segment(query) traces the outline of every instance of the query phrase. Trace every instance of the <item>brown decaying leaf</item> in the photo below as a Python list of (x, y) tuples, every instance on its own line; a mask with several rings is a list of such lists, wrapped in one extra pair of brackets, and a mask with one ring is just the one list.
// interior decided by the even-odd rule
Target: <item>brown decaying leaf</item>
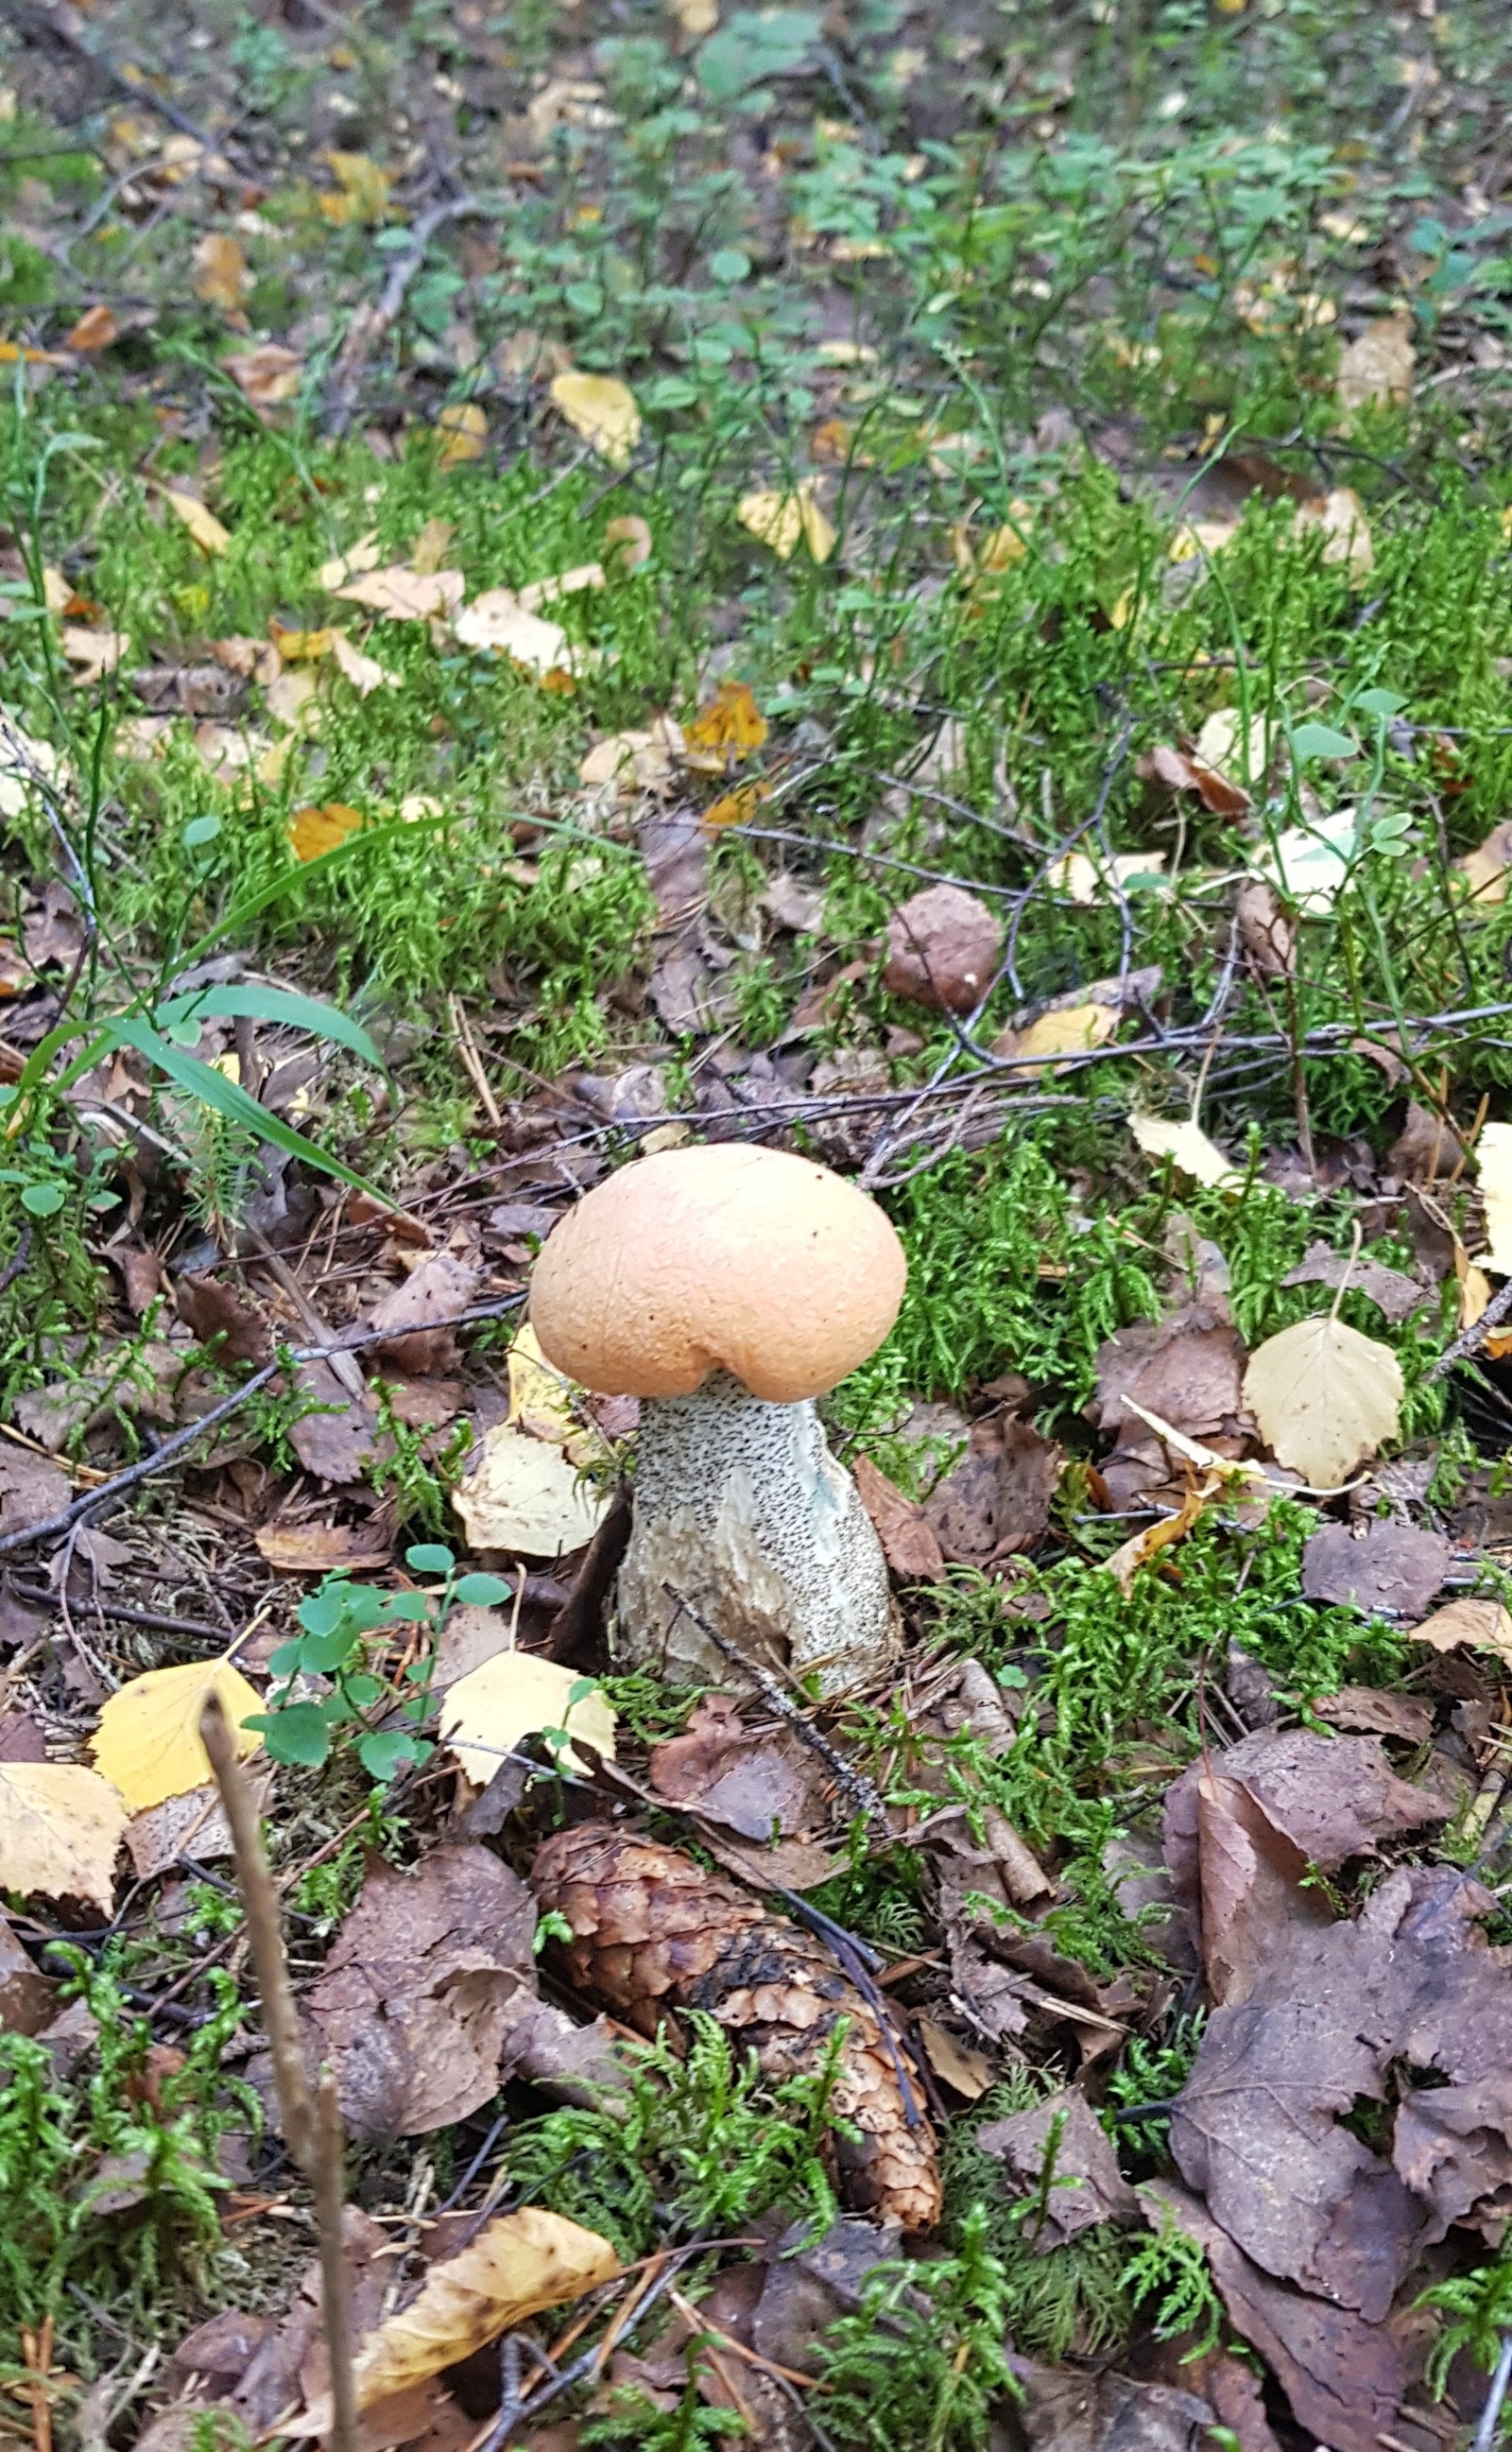
[(498, 1857), (478, 1844), (440, 1846), (410, 1874), (374, 1860), (360, 1898), (341, 1926), (321, 1975), (304, 1999), (309, 2024), (337, 2071), (343, 2114), (351, 2135), (383, 2139), (424, 2133), (466, 2117), (497, 2089), (501, 2054), (513, 2020), (534, 2000), (533, 1908), (523, 1885)]
[(1002, 920), (977, 897), (955, 885), (942, 884), (928, 887), (896, 908), (889, 920), (883, 984), (893, 994), (924, 1005), (958, 1013), (969, 1013), (981, 1001), (994, 977), (1003, 939)]
[(267, 1564), (282, 1572), (317, 1575), (338, 1572), (373, 1573), (386, 1565), (393, 1552), (392, 1519), (374, 1517), (353, 1524), (304, 1524), (275, 1520), (258, 1529), (253, 1536), (258, 1550)]
[(64, 347), (81, 354), (94, 354), (110, 346), (119, 335), (121, 327), (114, 312), (108, 304), (96, 304), (86, 309), (65, 337)]
[(49, 2024), (56, 2007), (56, 1987), (39, 1973), (15, 1933), (9, 1918), (0, 1912), (0, 2030), (32, 2036)]
[(1048, 2254), (1093, 2225), (1110, 2221), (1129, 2226), (1140, 2221), (1139, 2199), (1121, 2174), (1113, 2146), (1083, 2092), (1073, 2087), (1057, 2090), (1031, 2108), (978, 2127), (973, 2140), (978, 2149), (1003, 2165), (1014, 2195), (1032, 2194), (1040, 2182), (1052, 2129), (1057, 2132), (1053, 2181), (1038, 2228), (1031, 2225), (1024, 2235), (1036, 2254)]
[(261, 412), (288, 401), (296, 394), (304, 374), (304, 363), (297, 352), (277, 342), (268, 341), (248, 351), (229, 355), (221, 362), (253, 407)]
[(1336, 1252), (1320, 1239), (1310, 1244), (1303, 1258), (1281, 1282), (1287, 1286), (1315, 1282), (1336, 1289), (1343, 1284), (1369, 1299), (1391, 1324), (1400, 1324), (1430, 1300), (1428, 1290), (1413, 1278), (1375, 1261)]
[(54, 1462), (7, 1443), (0, 1451), (0, 1534), (15, 1533), (60, 1512), (69, 1505), (73, 1493), (69, 1476)]
[(1440, 1651), (1466, 1649), (1484, 1649), (1512, 1663), (1512, 1613), (1498, 1597), (1466, 1597), (1450, 1602), (1409, 1631), (1413, 1639), (1427, 1643)]
[(1070, 2369), (1019, 2362), (1023, 2399), (1019, 2414), (1029, 2452), (1194, 2452), (1216, 2419), (1212, 2406), (1190, 2390), (1140, 2381), (1107, 2371), (1089, 2376)]
[(384, 1358), (415, 1376), (436, 1376), (455, 1369), (460, 1355), (451, 1325), (475, 1302), (482, 1273), (480, 1263), (443, 1251), (427, 1255), (405, 1281), (374, 1304), (368, 1325), (375, 1331), (392, 1332), (392, 1340), (381, 1349)]
[(842, 2018), (848, 2021), (832, 2105), (860, 2134), (837, 2146), (843, 2182), (855, 2201), (917, 2231), (933, 2225), (942, 2206), (936, 2140), (921, 2108), (910, 2126), (893, 2053), (873, 2010), (816, 1939), (677, 1850), (600, 1824), (583, 1824), (550, 1837), (537, 1852), (531, 1878), (540, 1908), (566, 1916), (574, 1940), (550, 1948), (574, 1985), (651, 2036), (669, 2008), (700, 2008), (716, 2016), (739, 2049), (753, 2049), (767, 2077), (777, 2080), (814, 2069)]
[(1354, 1606), (1366, 1614), (1384, 1613), (1399, 1617), (1420, 1618), (1442, 1587), (1450, 1563), (1451, 1546), (1446, 1536), (1390, 1519), (1369, 1519), (1358, 1532), (1346, 1524), (1327, 1524), (1307, 1539), (1303, 1555), (1303, 1592), (1308, 1599)]
[(221, 1277), (212, 1275), (182, 1275), (174, 1281), (174, 1299), (178, 1314), (203, 1344), (214, 1347), (218, 1359), (245, 1361), (259, 1366), (271, 1357), (271, 1335), (262, 1311), (249, 1295)]
[(1329, 1696), (1321, 1697), (1314, 1707), (1319, 1716), (1340, 1729), (1392, 1737), (1414, 1747), (1424, 1744), (1432, 1732), (1435, 1714), (1431, 1700), (1364, 1687), (1345, 1686)]
[(1164, 1812), (1164, 1853), (1181, 1897), (1193, 1905), (1199, 1897), (1197, 1785), (1213, 1772), (1247, 1789), (1272, 1827), (1308, 1861), (1329, 1873), (1355, 1857), (1374, 1855), (1380, 1843), (1445, 1817), (1443, 1802), (1394, 1775), (1379, 1743), (1370, 1737), (1324, 1737), (1301, 1729), (1283, 1731), (1264, 1730), (1189, 1768), (1167, 1790)]
[(1241, 1413), (1246, 1349), (1228, 1315), (1227, 1299), (1221, 1295), (1183, 1304), (1156, 1323), (1138, 1322), (1109, 1338), (1096, 1354), (1098, 1428), (1136, 1439), (1154, 1435), (1129, 1409), (1131, 1401), (1192, 1439), (1206, 1440), (1234, 1430)]
[(935, 1581), (944, 1573), (945, 1558), (936, 1534), (925, 1519), (922, 1506), (909, 1499), (869, 1458), (858, 1454), (851, 1467), (859, 1496), (877, 1532), (890, 1571), (904, 1580), (913, 1582)]
[(1349, 416), (1367, 405), (1404, 405), (1411, 401), (1414, 371), (1413, 321), (1411, 306), (1404, 304), (1387, 315), (1372, 320), (1342, 351), (1337, 385), (1339, 406)]
[(294, 1377), (301, 1397), (317, 1409), (304, 1414), (292, 1424), (288, 1434), (291, 1447), (305, 1470), (329, 1485), (361, 1482), (373, 1456), (391, 1445), (380, 1431), (376, 1407), (370, 1398), (354, 1399), (326, 1361), (315, 1359), (299, 1364)]
[(972, 1424), (967, 1453), (937, 1484), (923, 1506), (924, 1519), (948, 1561), (988, 1569), (1032, 1547), (1048, 1528), (1051, 1505), (1066, 1461), (1061, 1451), (1030, 1424), (1001, 1413)]
[(1136, 771), (1143, 779), (1160, 782), (1169, 791), (1195, 791), (1209, 811), (1224, 816), (1241, 816), (1250, 808), (1249, 795), (1222, 773), (1191, 754), (1169, 745), (1157, 745), (1136, 760)]
[(1265, 978), (1286, 978), (1294, 974), (1296, 950), (1296, 924), (1283, 905), (1273, 886), (1264, 878), (1250, 877), (1244, 880), (1236, 890), (1234, 911), (1241, 940), (1253, 966)]
[(653, 1748), (646, 1771), (650, 1785), (658, 1794), (723, 1821), (747, 1839), (765, 1841), (776, 1831), (783, 1837), (807, 1834), (828, 1824), (827, 1775), (817, 1755), (783, 1726), (751, 1730), (743, 1724), (740, 1704), (732, 1696), (710, 1694), (697, 1705), (684, 1732)]

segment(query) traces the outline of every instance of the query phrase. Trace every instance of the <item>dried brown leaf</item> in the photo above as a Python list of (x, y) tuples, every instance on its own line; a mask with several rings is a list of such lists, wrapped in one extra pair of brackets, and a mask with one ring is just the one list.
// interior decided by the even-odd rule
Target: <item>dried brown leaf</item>
[(851, 1470), (863, 1505), (875, 1529), (891, 1572), (906, 1581), (935, 1581), (944, 1573), (944, 1552), (919, 1504), (911, 1500), (865, 1455), (856, 1456)]
[(1451, 1547), (1446, 1536), (1405, 1524), (1376, 1517), (1358, 1529), (1340, 1523), (1327, 1524), (1306, 1541), (1303, 1557), (1303, 1591), (1308, 1599), (1354, 1606), (1366, 1615), (1381, 1612), (1399, 1617), (1420, 1618), (1441, 1588), (1450, 1562)]

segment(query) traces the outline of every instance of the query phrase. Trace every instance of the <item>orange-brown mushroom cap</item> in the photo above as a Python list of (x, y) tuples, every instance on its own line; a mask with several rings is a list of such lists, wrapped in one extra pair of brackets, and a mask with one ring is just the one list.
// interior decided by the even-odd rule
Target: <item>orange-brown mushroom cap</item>
[(589, 1193), (556, 1227), (536, 1263), (529, 1310), (542, 1351), (555, 1366), (595, 1392), (655, 1397), (692, 1394), (713, 1371), (725, 1370), (767, 1402), (791, 1403), (826, 1392), (874, 1352), (896, 1318), (906, 1281), (907, 1259), (891, 1221), (868, 1195), (811, 1159), (746, 1144), (725, 1142), (659, 1153), (630, 1163)]

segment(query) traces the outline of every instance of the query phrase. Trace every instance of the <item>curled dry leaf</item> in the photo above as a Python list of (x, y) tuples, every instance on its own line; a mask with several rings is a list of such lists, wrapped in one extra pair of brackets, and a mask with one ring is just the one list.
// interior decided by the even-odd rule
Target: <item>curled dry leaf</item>
[(1170, 1159), (1176, 1168), (1206, 1188), (1236, 1188), (1244, 1178), (1193, 1119), (1175, 1121), (1131, 1112), (1129, 1118), (1130, 1132), (1140, 1149), (1152, 1157)]
[(681, 729), (668, 715), (659, 715), (646, 729), (633, 729), (608, 736), (593, 743), (578, 768), (580, 782), (589, 789), (613, 785), (619, 799), (629, 799), (640, 792), (664, 792), (671, 784), (683, 756), (684, 737)]
[(697, 1703), (683, 1732), (654, 1747), (649, 1759), (647, 1779), (658, 1794), (720, 1820), (748, 1839), (759, 1841), (801, 1835), (828, 1825), (827, 1774), (818, 1757), (788, 1728), (751, 1729), (742, 1720), (740, 1702), (729, 1695), (710, 1694)]
[(1109, 1041), (1115, 1036), (1121, 1021), (1120, 1008), (1094, 1000), (1068, 1005), (1057, 1001), (1026, 1024), (1007, 1026), (992, 1043), (995, 1058), (1024, 1059), (1015, 1069), (1022, 1078), (1039, 1078), (1047, 1058), (1086, 1053)]
[(1413, 328), (1411, 307), (1404, 306), (1372, 322), (1342, 351), (1337, 385), (1338, 405), (1349, 416), (1368, 405), (1404, 405), (1411, 401), (1414, 370)]
[[(440, 1733), (475, 1787), (487, 1786), (504, 1757), (529, 1736), (554, 1730), (580, 1740), (603, 1760), (615, 1759), (616, 1716), (601, 1691), (579, 1672), (538, 1654), (504, 1649), (449, 1686), (442, 1710)], [(564, 1769), (582, 1773), (588, 1767), (570, 1743), (558, 1750)]]
[(459, 643), (476, 650), (493, 650), (508, 657), (518, 667), (540, 681), (553, 672), (570, 673), (591, 669), (599, 662), (596, 652), (573, 643), (560, 624), (524, 609), (514, 590), (501, 586), (478, 597), (456, 616), (455, 631)]
[(561, 415), (598, 455), (614, 467), (627, 466), (641, 435), (641, 415), (633, 392), (619, 378), (589, 374), (570, 368), (556, 376), (549, 386), (551, 400)]
[(194, 293), (202, 302), (230, 315), (239, 309), (252, 284), (252, 275), (241, 247), (227, 232), (206, 232), (197, 243), (192, 255)]
[(129, 1811), (140, 1811), (202, 1786), (211, 1778), (211, 1768), (200, 1733), (200, 1717), (211, 1694), (219, 1696), (234, 1737), (237, 1758), (245, 1759), (261, 1749), (262, 1737), (242, 1725), (262, 1708), (261, 1697), (227, 1655), (214, 1660), (184, 1663), (144, 1672), (109, 1697), (103, 1710), (92, 1748), (97, 1770), (114, 1786)]
[(790, 492), (756, 488), (742, 497), (737, 506), (737, 521), (782, 561), (790, 560), (801, 541), (815, 564), (827, 563), (837, 540), (836, 532), (817, 500), (815, 480), (805, 478)]
[[(359, 2343), (353, 2369), (358, 2405), (361, 2410), (442, 2372), (547, 2308), (564, 2305), (617, 2276), (620, 2263), (605, 2239), (542, 2207), (529, 2206), (495, 2219), (458, 2255), (432, 2265), (416, 2299)], [(331, 2423), (328, 2403), (304, 2410), (294, 2430), (303, 2434), (324, 2434)]]
[(296, 351), (271, 340), (248, 351), (229, 355), (221, 362), (253, 407), (260, 411), (282, 404), (297, 394), (304, 372), (304, 362)]
[(888, 958), (882, 982), (892, 993), (935, 1008), (965, 1014), (980, 1003), (993, 979), (1003, 940), (1003, 922), (979, 898), (953, 884), (939, 884), (916, 894), (893, 911), (887, 926)]
[(859, 1455), (853, 1460), (852, 1473), (860, 1498), (875, 1529), (891, 1572), (906, 1581), (935, 1581), (943, 1575), (945, 1559), (937, 1535), (926, 1520), (922, 1507), (912, 1501), (867, 1456)]
[(1241, 940), (1253, 966), (1265, 978), (1292, 977), (1295, 968), (1296, 925), (1283, 907), (1271, 883), (1266, 879), (1251, 877), (1243, 880), (1236, 893), (1234, 909)]
[(1250, 795), (1215, 768), (1205, 764), (1200, 758), (1169, 745), (1157, 745), (1136, 761), (1136, 772), (1145, 780), (1157, 781), (1170, 791), (1194, 791), (1208, 810), (1224, 816), (1241, 816), (1250, 807)]
[(0, 1762), (0, 1890), (57, 1899), (76, 1898), (110, 1914), (115, 1858), (126, 1830), (127, 1813), (118, 1792), (96, 1771), (72, 1764)]
[(115, 313), (108, 304), (96, 304), (86, 309), (65, 337), (64, 348), (79, 354), (95, 354), (108, 346), (119, 337), (121, 327)]
[(1512, 1613), (1502, 1600), (1490, 1597), (1463, 1597), (1444, 1606), (1409, 1631), (1413, 1639), (1424, 1642), (1441, 1651), (1462, 1649), (1484, 1649), (1512, 1664)]
[(1404, 1382), (1394, 1352), (1326, 1314), (1288, 1327), (1266, 1341), (1251, 1356), (1244, 1382), (1244, 1397), (1276, 1460), (1319, 1491), (1337, 1490), (1360, 1462), (1398, 1434)]

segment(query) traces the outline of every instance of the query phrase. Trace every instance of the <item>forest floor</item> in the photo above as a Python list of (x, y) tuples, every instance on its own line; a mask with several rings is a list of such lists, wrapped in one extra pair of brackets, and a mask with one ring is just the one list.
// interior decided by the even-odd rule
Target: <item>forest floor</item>
[[(364, 2451), (751, 2444), (759, 2452), (1444, 2452), (1512, 2426), (1512, 15), (1485, 0), (1147, 0), (733, 7), (730, 0), (14, 0), (0, 29), (0, 2434), (31, 2444), (178, 2452), (329, 2433), (310, 2186), (283, 2135), (236, 1866), (198, 1726), (212, 1691), (238, 1726), (306, 2033), (340, 2094)], [(905, 1243), (909, 1287), (888, 1340), (821, 1408), (886, 1549), (907, 1640), (886, 1676), (828, 1703), (801, 1679), (677, 1685), (621, 1649), (607, 1561), (634, 1482), (636, 1406), (564, 1386), (521, 1330), (535, 1254), (560, 1216), (617, 1167), (707, 1138), (805, 1151), (874, 1194)]]

